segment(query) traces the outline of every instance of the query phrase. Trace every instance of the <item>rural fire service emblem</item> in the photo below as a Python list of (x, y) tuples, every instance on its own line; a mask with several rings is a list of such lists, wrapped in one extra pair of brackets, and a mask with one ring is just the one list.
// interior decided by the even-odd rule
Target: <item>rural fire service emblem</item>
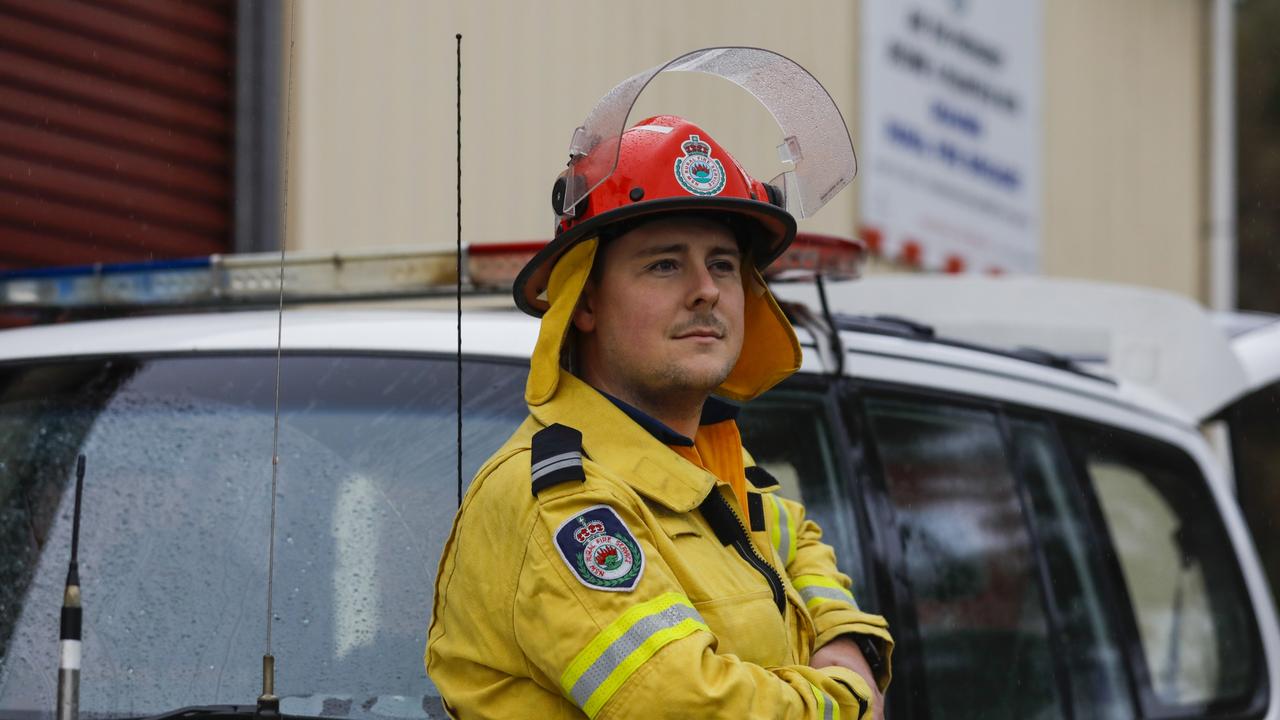
[(569, 568), (584, 585), (595, 589), (624, 592), (633, 590), (643, 572), (643, 555), (638, 544), (624, 523), (610, 507), (601, 505), (588, 509), (569, 519), (558, 528), (555, 534), (556, 547)]
[(674, 169), (676, 178), (682, 187), (692, 194), (704, 196), (713, 196), (719, 194), (725, 186), (725, 173), (720, 161), (710, 157), (712, 151), (710, 145), (694, 133), (681, 146), (685, 156), (676, 159)]

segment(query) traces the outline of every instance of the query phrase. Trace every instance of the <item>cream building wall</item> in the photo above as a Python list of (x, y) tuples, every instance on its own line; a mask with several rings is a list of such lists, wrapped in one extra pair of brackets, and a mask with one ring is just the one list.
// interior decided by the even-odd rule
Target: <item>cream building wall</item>
[(1047, 274), (1140, 284), (1176, 291), (1199, 300), (1207, 300), (1206, 242), (1208, 181), (1207, 72), (1208, 1), (1201, 0), (1045, 0), (1045, 38), (1043, 271)]
[[(453, 245), (455, 233), (455, 32), (463, 33), (463, 222), (466, 241), (488, 242), (551, 237), (550, 186), (565, 164), (570, 136), (602, 94), (627, 76), (695, 48), (723, 44), (754, 45), (776, 50), (798, 61), (823, 81), (852, 125), (856, 85), (856, 14), (851, 4), (827, 0), (789, 3), (785, 21), (777, 15), (780, 5), (713, 1), (694, 3), (656, 0), (635, 4), (559, 0), (542, 2), (384, 0), (375, 4), (308, 0), (297, 4), (290, 142), (289, 241), (290, 248), (335, 249), (388, 244)], [(769, 180), (779, 169), (774, 148), (781, 138), (769, 115), (747, 94), (723, 80), (684, 73), (661, 76), (641, 98), (632, 120), (670, 108), (702, 124), (752, 172)], [(851, 234), (857, 193), (849, 188), (812, 221), (809, 229)]]
[[(753, 45), (781, 52), (808, 68), (832, 93), (858, 146), (858, 3), (844, 0), (649, 2), (638, 4), (573, 0), (530, 3), (499, 0), (302, 0), (285, 24), (292, 29), (288, 146), (288, 248), (334, 250), (393, 245), (452, 246), (455, 232), (455, 33), (463, 33), (463, 239), (476, 243), (550, 238), (550, 186), (564, 164), (570, 135), (599, 97), (621, 79), (691, 49), (717, 45)], [(1043, 271), (1048, 274), (1141, 283), (1204, 299), (1205, 96), (1205, 0), (1044, 0)], [(780, 138), (771, 118), (753, 99), (729, 83), (694, 74), (662, 75), (641, 99), (632, 120), (671, 110), (701, 123), (754, 174), (768, 180), (778, 169), (774, 147)], [(857, 182), (800, 229), (853, 237), (858, 221)], [(879, 262), (874, 269), (893, 270), (893, 262)]]

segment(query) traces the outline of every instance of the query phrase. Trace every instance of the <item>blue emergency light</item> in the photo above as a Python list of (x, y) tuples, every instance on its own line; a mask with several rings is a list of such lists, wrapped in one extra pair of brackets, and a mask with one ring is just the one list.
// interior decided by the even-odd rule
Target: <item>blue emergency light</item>
[(211, 272), (216, 256), (140, 263), (126, 263), (31, 269), (0, 272), (0, 304), (7, 307), (76, 307), (92, 305), (146, 305), (178, 303), (210, 295), (215, 274)]
[(215, 255), (186, 259), (17, 270), (0, 272), (0, 309), (60, 309), (95, 308), (116, 310), (234, 305), (269, 305), (278, 302), (283, 267), (285, 302), (311, 302), (429, 296), (451, 294), (457, 285), (455, 251), (423, 251), (410, 248), (342, 253), (289, 253), (282, 263), (280, 254)]

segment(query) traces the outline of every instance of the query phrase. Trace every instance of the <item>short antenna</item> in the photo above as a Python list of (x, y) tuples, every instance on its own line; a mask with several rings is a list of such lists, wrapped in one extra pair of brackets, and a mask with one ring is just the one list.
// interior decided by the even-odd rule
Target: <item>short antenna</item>
[(834, 367), (831, 374), (836, 377), (842, 376), (845, 362), (845, 354), (838, 324), (831, 310), (822, 273), (820, 269), (814, 277), (823, 318), (827, 325), (829, 333), (829, 340), (834, 358)]
[(86, 461), (85, 456), (81, 454), (77, 458), (71, 552), (60, 620), (60, 658), (56, 712), (57, 720), (77, 720), (82, 647), (82, 601), (80, 583), (78, 575), (78, 548), (81, 512), (83, 483)]

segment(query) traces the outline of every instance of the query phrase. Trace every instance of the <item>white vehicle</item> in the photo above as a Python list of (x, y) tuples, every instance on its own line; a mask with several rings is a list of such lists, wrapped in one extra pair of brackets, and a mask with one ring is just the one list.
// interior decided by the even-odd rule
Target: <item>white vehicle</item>
[(1245, 390), (1215, 415), (1225, 423), (1230, 447), (1229, 459), (1234, 469), (1239, 502), (1251, 529), (1274, 595), (1280, 593), (1280, 526), (1274, 521), (1280, 504), (1280, 317), (1260, 315), (1218, 317), (1219, 325), (1231, 335), (1232, 346), (1245, 371)]
[[(868, 314), (889, 313), (907, 317), (952, 340), (962, 339), (1015, 348), (1052, 362), (1055, 357), (1070, 359), (1078, 366), (1149, 388), (1178, 406), (1186, 417), (1194, 419), (1214, 450), (1231, 492), (1236, 493), (1275, 595), (1280, 588), (1280, 528), (1273, 519), (1280, 508), (1280, 316), (1258, 313), (1210, 313), (1186, 298), (1164, 291), (1087, 281), (1037, 278), (953, 278), (897, 276), (869, 278), (860, 282), (843, 284), (831, 290), (831, 304)], [(818, 301), (812, 286), (781, 286), (782, 293), (811, 305)]]
[[(897, 641), (888, 718), (1280, 718), (1280, 633), (1271, 596), (1225, 467), (1199, 429), (1201, 418), (1152, 389), (1097, 374), (1049, 352), (1003, 351), (945, 339), (912, 321), (858, 316), (832, 285), (833, 313), (816, 300), (790, 307), (806, 352), (802, 371), (742, 411), (744, 443), (823, 526), (862, 606), (888, 616)], [(72, 474), (77, 454), (88, 456), (79, 559), (85, 609), (81, 709), (96, 718), (141, 717), (188, 706), (235, 702), (221, 714), (247, 717), (258, 694), (264, 646), (277, 313), (246, 311), (61, 323), (0, 332), (0, 719), (51, 717), (57, 676), (57, 618), (70, 543)], [(288, 310), (283, 317), (273, 641), (281, 708), (287, 715), (364, 718), (443, 718), (443, 710), (421, 662), (436, 565), (458, 500), (455, 317), (449, 310)], [(109, 272), (88, 270), (0, 277), (2, 302), (60, 308), (201, 299), (223, 304), (273, 301), (274, 256)], [(521, 392), (537, 322), (510, 310), (471, 311), (462, 323), (462, 478), (468, 478), (526, 415)], [(452, 254), (292, 259), (285, 270), (290, 297), (448, 294), (454, 281)], [(511, 247), (466, 258), (471, 284), (496, 283), (526, 255)], [(802, 268), (808, 247), (801, 242), (779, 268)]]

